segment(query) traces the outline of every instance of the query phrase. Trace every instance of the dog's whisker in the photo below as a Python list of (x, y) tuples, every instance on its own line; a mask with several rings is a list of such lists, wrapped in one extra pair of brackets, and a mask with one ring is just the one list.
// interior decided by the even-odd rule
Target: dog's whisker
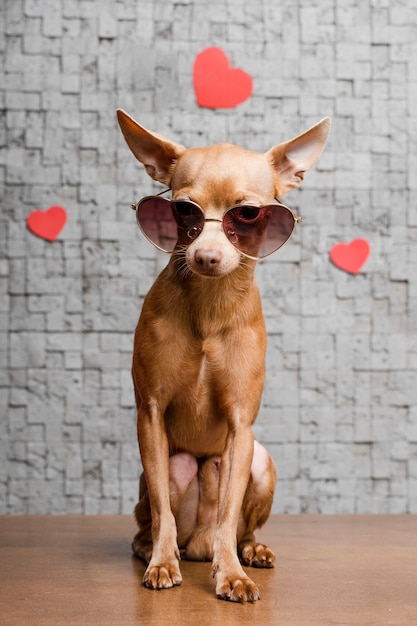
[(184, 279), (188, 276), (191, 271), (186, 261), (185, 255), (186, 247), (182, 246), (172, 252), (172, 256), (176, 270), (177, 275)]

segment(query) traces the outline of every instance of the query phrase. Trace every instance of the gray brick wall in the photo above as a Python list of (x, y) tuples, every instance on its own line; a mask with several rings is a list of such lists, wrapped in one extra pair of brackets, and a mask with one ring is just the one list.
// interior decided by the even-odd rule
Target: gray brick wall
[[(5, 513), (130, 513), (136, 499), (139, 464), (135, 438), (135, 414), (130, 376), (132, 334), (143, 297), (167, 258), (154, 251), (137, 232), (129, 203), (155, 189), (125, 146), (115, 122), (115, 107), (122, 107), (148, 127), (189, 146), (227, 140), (260, 151), (297, 134), (327, 114), (333, 117), (332, 136), (318, 167), (306, 177), (303, 188), (287, 196), (287, 202), (305, 218), (294, 239), (285, 249), (257, 267), (269, 333), (268, 378), (255, 433), (275, 457), (280, 471), (275, 512), (417, 512), (417, 204), (415, 200), (417, 157), (417, 9), (414, 0), (282, 0), (193, 2), (186, 0), (2, 0), (0, 7), (0, 112), (1, 249), (0, 270), (0, 512)], [(244, 68), (254, 79), (253, 98), (233, 110), (199, 109), (195, 102), (191, 71), (196, 54), (211, 44), (223, 47), (234, 65)], [(31, 211), (56, 204), (66, 207), (69, 221), (56, 242), (50, 243), (31, 235), (24, 222)], [(349, 275), (330, 264), (328, 254), (334, 243), (365, 237), (373, 250), (360, 274)]]

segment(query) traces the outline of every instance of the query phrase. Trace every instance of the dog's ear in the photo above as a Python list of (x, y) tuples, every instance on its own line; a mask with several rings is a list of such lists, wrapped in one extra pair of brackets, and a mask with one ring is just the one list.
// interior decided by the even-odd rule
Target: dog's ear
[(161, 136), (147, 130), (141, 126), (122, 109), (117, 109), (117, 116), (120, 127), (126, 141), (129, 147), (135, 156), (144, 166), (148, 174), (154, 179), (170, 187), (170, 182), (175, 163), (181, 154), (185, 151), (184, 147), (168, 140)]
[(300, 185), (304, 177), (305, 172), (313, 166), (319, 158), (324, 148), (331, 126), (331, 119), (326, 117), (305, 132), (291, 140), (280, 144), (269, 150), (266, 154), (272, 164), (278, 179), (279, 195), (282, 195), (292, 189)]

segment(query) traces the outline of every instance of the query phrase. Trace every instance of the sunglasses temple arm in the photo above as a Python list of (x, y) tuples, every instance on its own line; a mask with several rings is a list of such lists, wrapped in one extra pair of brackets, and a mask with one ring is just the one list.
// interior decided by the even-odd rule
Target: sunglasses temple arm
[[(168, 192), (171, 191), (171, 188), (168, 188), (162, 191), (155, 195), (159, 197)], [(138, 206), (138, 205), (140, 201), (136, 202), (138, 203), (132, 203), (131, 205), (131, 209), (135, 211), (137, 210)]]

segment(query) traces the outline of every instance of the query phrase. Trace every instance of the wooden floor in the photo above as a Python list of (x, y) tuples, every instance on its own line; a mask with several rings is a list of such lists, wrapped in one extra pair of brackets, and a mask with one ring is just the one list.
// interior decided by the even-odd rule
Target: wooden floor
[(274, 570), (250, 570), (250, 574), (261, 590), (261, 600), (254, 604), (239, 605), (215, 599), (209, 563), (181, 562), (183, 581), (182, 587), (161, 591), (150, 591), (140, 585), (145, 565), (130, 555), (130, 541), (136, 527), (130, 516), (0, 517), (0, 623), (4, 626), (129, 625), (228, 625), (256, 624), (280, 626), (351, 625), (360, 626), (417, 625), (417, 516), (312, 516), (273, 516), (258, 537), (273, 547), (279, 562)]

